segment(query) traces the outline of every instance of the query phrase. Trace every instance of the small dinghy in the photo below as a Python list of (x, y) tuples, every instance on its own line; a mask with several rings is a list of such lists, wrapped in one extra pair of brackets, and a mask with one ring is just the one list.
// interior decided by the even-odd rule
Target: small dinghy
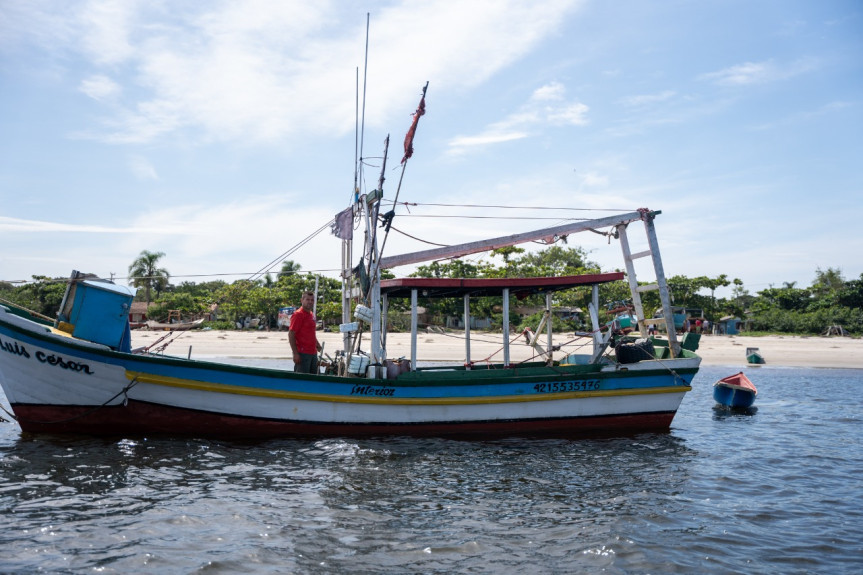
[(733, 408), (748, 408), (753, 404), (757, 394), (757, 390), (754, 384), (741, 372), (740, 373), (720, 379), (714, 384), (713, 391), (713, 397), (717, 403)]
[(759, 348), (755, 347), (747, 347), (746, 352), (747, 362), (752, 365), (761, 365), (766, 363), (765, 359), (761, 354)]

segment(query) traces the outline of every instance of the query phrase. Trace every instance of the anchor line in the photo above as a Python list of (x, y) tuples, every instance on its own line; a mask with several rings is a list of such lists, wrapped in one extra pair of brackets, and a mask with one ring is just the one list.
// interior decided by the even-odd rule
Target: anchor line
[(128, 402), (128, 391), (138, 383), (138, 374), (127, 385), (116, 394), (102, 404), (91, 409), (85, 412), (72, 417), (53, 421), (43, 421), (23, 419), (10, 412), (0, 405), (0, 408), (15, 421), (33, 424), (47, 425), (67, 423), (87, 416), (106, 406), (120, 396), (124, 395), (123, 407), (127, 406)]

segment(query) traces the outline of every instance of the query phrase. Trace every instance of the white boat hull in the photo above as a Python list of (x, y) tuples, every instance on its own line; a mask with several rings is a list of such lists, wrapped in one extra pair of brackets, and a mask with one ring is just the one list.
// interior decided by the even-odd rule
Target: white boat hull
[(624, 368), (577, 366), (571, 368), (503, 369), (492, 372), (445, 372), (390, 380), (301, 375), (277, 370), (250, 368), (175, 358), (134, 355), (79, 341), (0, 310), (0, 382), (23, 430), (37, 432), (70, 432), (94, 434), (159, 433), (201, 436), (248, 437), (399, 434), (472, 436), (617, 434), (667, 429), (698, 367), (699, 358), (641, 362)]

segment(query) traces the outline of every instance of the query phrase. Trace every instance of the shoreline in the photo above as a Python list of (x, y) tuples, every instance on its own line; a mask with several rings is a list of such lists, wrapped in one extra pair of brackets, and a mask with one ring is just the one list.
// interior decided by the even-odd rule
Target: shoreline
[[(702, 358), (702, 366), (721, 366), (748, 367), (744, 351), (749, 347), (758, 347), (767, 364), (759, 367), (798, 367), (863, 369), (863, 339), (853, 339), (849, 337), (801, 336), (779, 336), (703, 335), (697, 352)], [(220, 357), (227, 358), (292, 359), (286, 331), (247, 331), (191, 330), (172, 334), (170, 345), (163, 351), (166, 355), (204, 359)], [(442, 333), (423, 333), (417, 335), (417, 362), (442, 361), (463, 361), (466, 355), (462, 332)], [(471, 358), (474, 363), (501, 362), (503, 344), (499, 334), (473, 332), (471, 340)], [(393, 358), (410, 357), (410, 333), (390, 333), (387, 337), (387, 356)], [(134, 330), (132, 334), (132, 349), (151, 345), (170, 332), (141, 330)], [(513, 363), (530, 359), (534, 355), (521, 336), (510, 343), (510, 358)], [(318, 338), (324, 345), (324, 352), (330, 355), (342, 347), (342, 334), (318, 332)], [(565, 346), (554, 357), (559, 358), (569, 353), (589, 353), (591, 346), (589, 339), (583, 338)]]

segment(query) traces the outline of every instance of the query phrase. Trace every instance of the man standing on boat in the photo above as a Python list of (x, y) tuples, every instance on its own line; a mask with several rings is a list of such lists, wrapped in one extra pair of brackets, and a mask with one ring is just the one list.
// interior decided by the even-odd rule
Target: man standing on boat
[(293, 353), (294, 371), (302, 373), (318, 374), (318, 352), (322, 351), (322, 346), (316, 339), (316, 320), (313, 310), (315, 293), (306, 290), (302, 295), (301, 302), (301, 307), (292, 314), (289, 326), (289, 341)]

